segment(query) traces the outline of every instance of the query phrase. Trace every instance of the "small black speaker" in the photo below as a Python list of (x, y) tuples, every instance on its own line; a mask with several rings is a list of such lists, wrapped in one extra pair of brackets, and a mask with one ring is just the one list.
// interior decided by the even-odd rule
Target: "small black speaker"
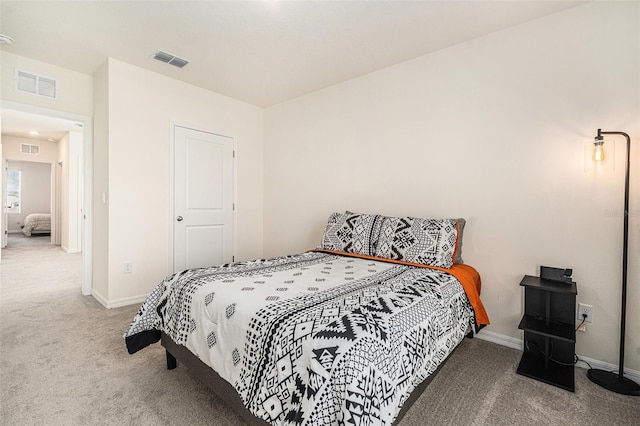
[(541, 266), (540, 269), (540, 278), (542, 279), (559, 282), (570, 283), (572, 282), (572, 269), (554, 268), (553, 267)]

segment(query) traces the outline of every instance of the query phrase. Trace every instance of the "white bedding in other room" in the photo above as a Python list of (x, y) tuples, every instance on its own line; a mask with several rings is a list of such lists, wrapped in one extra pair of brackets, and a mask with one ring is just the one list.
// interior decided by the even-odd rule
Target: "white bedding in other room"
[(35, 231), (35, 233), (42, 232), (51, 232), (51, 214), (40, 214), (30, 214), (26, 216), (22, 230), (23, 234), (27, 236), (31, 236)]

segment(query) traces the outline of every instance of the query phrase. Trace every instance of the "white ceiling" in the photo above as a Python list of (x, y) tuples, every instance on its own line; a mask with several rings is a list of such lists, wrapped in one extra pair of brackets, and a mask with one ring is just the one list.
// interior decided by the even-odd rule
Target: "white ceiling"
[[(1, 0), (0, 5), (0, 32), (15, 38), (15, 44), (1, 46), (3, 50), (92, 75), (108, 56), (259, 106), (265, 107), (462, 42), (584, 3), (580, 1), (256, 1), (51, 1), (38, 2)], [(158, 48), (192, 61), (183, 70), (151, 59)]]

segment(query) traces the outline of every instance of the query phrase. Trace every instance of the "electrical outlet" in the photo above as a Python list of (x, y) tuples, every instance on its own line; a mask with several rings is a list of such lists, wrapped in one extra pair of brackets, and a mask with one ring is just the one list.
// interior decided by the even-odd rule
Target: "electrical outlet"
[(587, 322), (591, 323), (593, 318), (593, 311), (592, 313), (593, 307), (594, 306), (581, 303), (580, 302), (578, 306), (578, 310), (577, 319), (580, 321), (584, 320), (583, 319), (583, 314), (586, 314), (586, 317), (585, 322)]
[(124, 267), (124, 273), (127, 274), (132, 273), (133, 271), (133, 264), (130, 262), (125, 262)]

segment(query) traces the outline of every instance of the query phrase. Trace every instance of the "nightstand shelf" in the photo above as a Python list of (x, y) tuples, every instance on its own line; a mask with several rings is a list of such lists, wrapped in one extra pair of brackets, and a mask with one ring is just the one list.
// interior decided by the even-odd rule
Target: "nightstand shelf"
[(524, 330), (524, 351), (517, 370), (519, 374), (574, 392), (575, 387), (574, 363), (575, 349), (575, 301), (577, 293), (577, 286), (575, 282), (567, 283), (546, 280), (531, 276), (525, 276), (519, 284), (525, 288), (525, 311), (518, 328)]
[(556, 339), (563, 340), (575, 343), (575, 330), (573, 325), (555, 322), (546, 323), (545, 319), (525, 314), (522, 319), (518, 327), (520, 329), (545, 336), (551, 337)]

